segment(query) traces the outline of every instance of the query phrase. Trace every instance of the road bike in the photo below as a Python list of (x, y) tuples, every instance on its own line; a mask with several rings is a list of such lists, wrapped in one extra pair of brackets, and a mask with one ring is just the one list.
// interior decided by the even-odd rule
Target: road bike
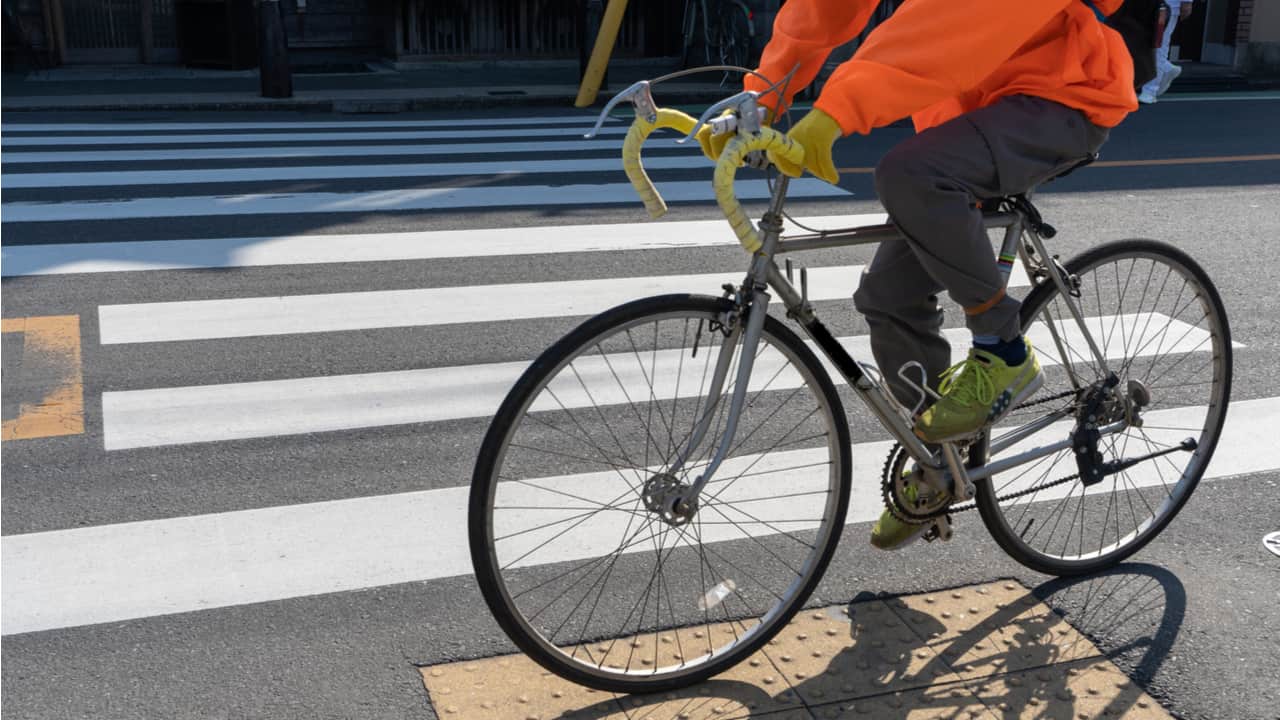
[[(545, 668), (585, 686), (616, 692), (662, 692), (696, 683), (738, 664), (774, 636), (804, 606), (829, 563), (845, 525), (855, 466), (880, 475), (880, 489), (854, 492), (855, 520), (875, 518), (883, 505), (904, 521), (930, 525), (925, 539), (950, 540), (952, 516), (974, 509), (1001, 548), (1030, 569), (1061, 576), (1097, 572), (1133, 554), (1157, 536), (1184, 505), (1202, 477), (1223, 431), (1232, 375), (1232, 346), (1225, 308), (1209, 276), (1187, 253), (1159, 241), (1136, 239), (1103, 243), (1063, 262), (1045, 246), (1057, 233), (1032, 204), (1030, 193), (983, 202), (985, 225), (1001, 234), (998, 258), (1010, 286), (1024, 287), (1021, 321), (1041, 360), (1046, 382), (1034, 396), (978, 434), (931, 449), (911, 430), (931, 391), (918, 364), (893, 370), (921, 396), (911, 409), (896, 399), (856, 338), (837, 338), (820, 319), (809, 294), (809, 279), (828, 283), (830, 272), (800, 269), (797, 288), (791, 255), (803, 251), (902, 240), (893, 223), (782, 235), (788, 177), (774, 179), (766, 213), (753, 224), (734, 196), (734, 177), (743, 161), (765, 166), (765, 150), (799, 162), (804, 151), (779, 131), (761, 124), (757, 93), (743, 92), (714, 105), (699, 119), (655, 105), (647, 81), (613, 98), (600, 120), (621, 100), (631, 100), (637, 114), (623, 145), (623, 167), (654, 218), (667, 210), (639, 160), (641, 144), (656, 128), (672, 128), (691, 137), (704, 122), (734, 135), (716, 164), (713, 183), (719, 205), (750, 261), (745, 277), (716, 295), (671, 294), (634, 300), (590, 318), (542, 353), (519, 379), (492, 420), (477, 459), (469, 503), (469, 541), (476, 575), (488, 607), (515, 644)], [(907, 475), (919, 481), (920, 493), (905, 493)]]
[(688, 68), (691, 54), (698, 43), (697, 28), (701, 25), (701, 39), (705, 65), (718, 64), (732, 66), (745, 66), (750, 64), (753, 43), (755, 36), (753, 13), (742, 0), (686, 0), (681, 25), (683, 41), (681, 67)]

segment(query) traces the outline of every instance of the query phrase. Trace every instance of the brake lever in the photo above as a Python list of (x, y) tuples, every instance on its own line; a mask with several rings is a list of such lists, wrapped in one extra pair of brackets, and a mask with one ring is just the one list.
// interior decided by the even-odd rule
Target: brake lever
[(636, 115), (643, 118), (650, 123), (656, 123), (658, 115), (658, 109), (652, 95), (650, 82), (642, 79), (611, 98), (603, 109), (591, 131), (585, 134), (583, 138), (590, 139), (595, 137), (614, 108), (623, 101), (630, 101), (634, 108)]
[(690, 133), (676, 142), (682, 144), (695, 137), (699, 129), (725, 110), (731, 108), (737, 108), (739, 112), (739, 121), (740, 129), (750, 133), (758, 132), (761, 124), (759, 114), (758, 93), (751, 91), (744, 91), (720, 101), (709, 107), (700, 117)]

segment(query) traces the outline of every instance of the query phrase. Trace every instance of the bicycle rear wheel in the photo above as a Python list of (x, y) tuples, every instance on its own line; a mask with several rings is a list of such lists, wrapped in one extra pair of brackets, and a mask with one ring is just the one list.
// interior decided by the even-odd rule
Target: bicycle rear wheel
[[(524, 652), (549, 670), (580, 684), (614, 692), (650, 692), (687, 686), (734, 666), (780, 631), (812, 592), (837, 545), (849, 498), (849, 433), (840, 400), (821, 363), (798, 337), (774, 318), (767, 318), (731, 454), (702, 492), (697, 513), (686, 523), (666, 521), (645, 499), (696, 480), (719, 444), (740, 350), (729, 300), (675, 294), (631, 302), (589, 320), (546, 351), (519, 380), (494, 418), (479, 454), (470, 495), (469, 528), (473, 564), (484, 596), (498, 623)], [(709, 433), (682, 470), (668, 472), (704, 415), (713, 418)], [(710, 401), (708, 391), (722, 349), (735, 354), (720, 402)]]
[[(1098, 424), (1117, 422), (1136, 410), (1140, 421), (1098, 443), (1105, 461), (1135, 458), (1176, 446), (1190, 437), (1197, 449), (1160, 456), (1114, 473), (1088, 488), (1079, 481), (1074, 457), (1069, 448), (977, 484), (977, 503), (985, 524), (1001, 547), (1022, 564), (1041, 572), (1058, 575), (1090, 573), (1114, 565), (1140, 549), (1162, 531), (1191, 496), (1211, 459), (1223, 427), (1230, 394), (1232, 350), (1225, 308), (1210, 278), (1188, 255), (1170, 245), (1148, 240), (1126, 240), (1097, 246), (1066, 263), (1067, 272), (1079, 278), (1077, 305), (1110, 369), (1119, 376), (1123, 398), (1106, 404)], [(1085, 393), (1104, 377), (1055, 284), (1046, 282), (1036, 287), (1022, 303), (1023, 327), (1036, 350), (1045, 373), (1045, 385), (1029, 403), (1011, 413), (989, 434), (994, 444), (1009, 430), (1055, 413), (1056, 423), (1007, 450), (1006, 454), (1066, 438), (1082, 410)]]

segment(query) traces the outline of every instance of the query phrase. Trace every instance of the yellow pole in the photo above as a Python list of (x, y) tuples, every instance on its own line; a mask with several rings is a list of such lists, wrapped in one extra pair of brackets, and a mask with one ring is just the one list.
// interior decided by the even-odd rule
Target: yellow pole
[(627, 0), (609, 0), (601, 24), (575, 104), (576, 107), (587, 107), (595, 102), (625, 11)]

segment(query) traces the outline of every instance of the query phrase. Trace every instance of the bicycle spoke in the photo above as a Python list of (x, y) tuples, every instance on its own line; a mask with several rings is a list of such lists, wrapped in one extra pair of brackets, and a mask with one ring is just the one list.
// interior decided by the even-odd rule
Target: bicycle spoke
[[(617, 678), (630, 684), (724, 667), (740, 644), (759, 630), (772, 634), (784, 624), (799, 592), (809, 593), (820, 557), (844, 526), (831, 516), (843, 473), (834, 456), (839, 446), (831, 441), (837, 417), (814, 377), (822, 366), (797, 354), (809, 351), (795, 336), (780, 341), (769, 320), (759, 343), (748, 351), (741, 332), (715, 324), (724, 311), (638, 315), (585, 338), (572, 353), (532, 366), (544, 376), (526, 384), (523, 415), (502, 440), (486, 531), (501, 596), (528, 641), (545, 650), (543, 660), (577, 668), (592, 678)], [(731, 421), (737, 426), (722, 466), (687, 523), (674, 516), (668, 503), (710, 465)], [(749, 351), (757, 361), (750, 379), (738, 378)], [(742, 382), (750, 382), (739, 408), (731, 403)], [(720, 362), (725, 374), (713, 395), (711, 381)], [(760, 627), (752, 618), (769, 618), (769, 628)], [(706, 308), (710, 300), (685, 301)], [(679, 472), (673, 465), (684, 454)]]

